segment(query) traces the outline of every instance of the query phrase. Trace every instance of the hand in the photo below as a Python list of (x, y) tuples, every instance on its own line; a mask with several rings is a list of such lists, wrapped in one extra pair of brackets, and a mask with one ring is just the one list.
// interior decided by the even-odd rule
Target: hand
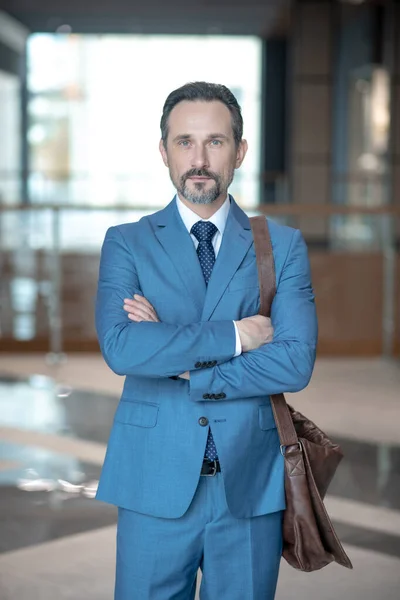
[[(159, 322), (159, 319), (154, 308), (146, 298), (135, 293), (133, 300), (128, 298), (124, 299), (124, 309), (128, 314), (128, 318), (136, 322)], [(188, 371), (179, 375), (179, 378), (190, 380), (190, 372)]]
[(256, 349), (265, 344), (272, 342), (274, 332), (270, 318), (259, 315), (245, 318), (235, 322), (237, 326), (242, 346), (242, 353)]
[(135, 294), (133, 299), (124, 299), (124, 304), (123, 308), (128, 314), (128, 318), (135, 322), (143, 322), (141, 321), (150, 322), (159, 322), (159, 319), (155, 310), (145, 297)]
[(190, 373), (189, 371), (185, 371), (187, 372), (183, 373), (177, 377), (184, 379), (189, 380), (190, 380)]

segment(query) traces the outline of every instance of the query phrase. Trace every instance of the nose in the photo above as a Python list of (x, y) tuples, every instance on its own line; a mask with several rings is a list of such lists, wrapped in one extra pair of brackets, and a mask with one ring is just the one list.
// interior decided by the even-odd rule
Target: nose
[(192, 157), (192, 167), (197, 169), (208, 168), (209, 166), (209, 161), (206, 148), (202, 145), (194, 146)]

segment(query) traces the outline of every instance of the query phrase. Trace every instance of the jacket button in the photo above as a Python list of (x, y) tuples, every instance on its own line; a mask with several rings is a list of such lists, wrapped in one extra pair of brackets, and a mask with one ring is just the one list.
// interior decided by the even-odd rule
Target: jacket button
[(209, 423), (209, 420), (205, 417), (201, 417), (198, 421), (199, 424), (204, 427), (205, 425), (206, 427)]
[(210, 395), (208, 394), (203, 394), (203, 399), (205, 399), (205, 400), (210, 398)]
[(202, 367), (202, 363), (200, 362), (196, 362), (195, 364), (195, 368), (199, 368)]
[(213, 366), (213, 362), (211, 361), (210, 361), (206, 363), (207, 368), (209, 368)]
[(210, 394), (209, 398), (212, 399), (217, 399), (217, 396), (214, 394)]
[(220, 398), (224, 399), (225, 397), (226, 399), (226, 394), (225, 393), (221, 393), (220, 396)]
[(217, 365), (217, 361), (215, 360), (213, 361), (212, 362), (212, 366), (216, 366)]

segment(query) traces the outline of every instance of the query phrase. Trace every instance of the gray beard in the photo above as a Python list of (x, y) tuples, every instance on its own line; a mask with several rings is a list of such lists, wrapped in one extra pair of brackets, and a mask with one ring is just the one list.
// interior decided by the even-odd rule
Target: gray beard
[(221, 194), (221, 189), (219, 183), (215, 181), (215, 185), (210, 189), (206, 191), (202, 191), (205, 185), (199, 182), (194, 184), (195, 191), (191, 191), (186, 184), (182, 186), (177, 190), (187, 201), (197, 205), (207, 205), (211, 204), (216, 201)]
[(201, 169), (197, 170), (194, 169), (181, 178), (178, 185), (174, 181), (170, 171), (171, 180), (180, 195), (189, 202), (199, 205), (209, 205), (216, 201), (224, 192), (226, 193), (234, 178), (234, 171), (233, 169), (229, 176), (229, 180), (224, 182), (220, 176), (214, 173), (214, 184), (212, 188), (206, 191), (204, 190), (205, 184), (198, 182), (194, 184), (195, 189), (191, 191), (186, 184), (187, 178), (190, 175), (198, 174), (199, 176), (203, 175), (212, 176), (209, 172)]

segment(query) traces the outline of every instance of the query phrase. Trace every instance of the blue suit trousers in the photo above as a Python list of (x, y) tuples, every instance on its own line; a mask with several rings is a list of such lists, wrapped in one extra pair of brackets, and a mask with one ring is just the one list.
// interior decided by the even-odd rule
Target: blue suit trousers
[(226, 502), (223, 479), (220, 473), (213, 477), (201, 477), (195, 495), (189, 508), (182, 517), (174, 519), (159, 518), (120, 508), (118, 513), (117, 558), (115, 600), (194, 600), (198, 568), (202, 571), (200, 594), (201, 600), (274, 600), (282, 548), (282, 511), (250, 518), (236, 518), (230, 513)]

